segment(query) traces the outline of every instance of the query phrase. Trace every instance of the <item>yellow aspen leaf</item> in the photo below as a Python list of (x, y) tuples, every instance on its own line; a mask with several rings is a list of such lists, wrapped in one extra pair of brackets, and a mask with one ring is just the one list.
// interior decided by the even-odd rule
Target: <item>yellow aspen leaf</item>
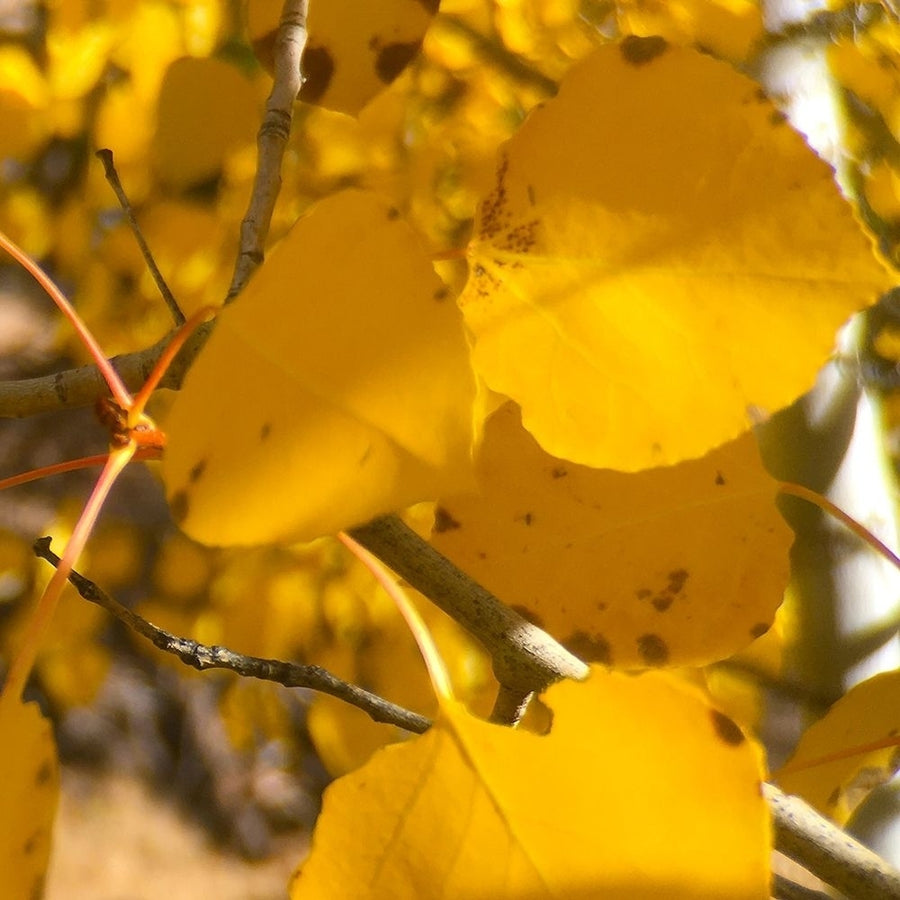
[[(426, 31), (438, 9), (440, 0), (381, 0), (377, 3), (360, 3), (355, 0), (330, 0), (310, 4), (308, 20), (309, 35), (302, 62), (305, 81), (299, 96), (301, 100), (354, 115), (373, 97), (393, 81), (419, 52)], [(257, 56), (270, 71), (278, 24), (283, 6), (282, 0), (248, 0), (249, 33)]]
[(768, 897), (769, 821), (761, 791), (762, 755), (729, 718), (712, 708), (696, 689), (662, 672), (634, 677), (596, 670), (586, 683), (564, 683), (551, 688), (546, 701), (554, 712), (552, 733), (543, 737), (484, 723), (448, 702), (430, 732), (415, 740), (379, 751), (366, 766), (335, 782), (327, 791), (309, 857), (292, 883), (291, 900), (441, 898), (635, 898), (761, 900)]
[(470, 482), (474, 384), (461, 319), (413, 232), (394, 211), (368, 192), (346, 191), (322, 202), (296, 224), (258, 272), (240, 299), (220, 315), (213, 337), (191, 371), (166, 423), (170, 441), (162, 468), (173, 512), (186, 532), (201, 542), (221, 545), (306, 540), (331, 533)]
[(521, 426), (517, 407), (508, 403), (488, 420), (476, 467), (480, 493), (441, 499), (431, 542), (466, 572), (584, 658), (623, 668), (669, 665), (700, 665), (732, 654), (769, 629), (786, 585), (791, 534), (774, 505), (775, 484), (762, 467), (754, 438), (749, 433), (695, 461), (634, 473), (590, 469), (547, 455)]
[(630, 38), (601, 48), (566, 76), (558, 96), (535, 111), (500, 152), (495, 188), (481, 206), (469, 250), (470, 279), (459, 301), (475, 340), (474, 363), (490, 387), (521, 404), (525, 426), (549, 453), (584, 464), (631, 471), (699, 456), (748, 428), (748, 405), (775, 411), (810, 387), (816, 371), (832, 350), (835, 331), (851, 313), (873, 301), (891, 282), (834, 185), (831, 170), (778, 115), (755, 83), (708, 56), (667, 45), (661, 38)]
[(869, 791), (878, 784), (889, 780), (898, 768), (898, 735), (900, 731), (900, 671), (879, 674), (855, 686), (832, 706), (824, 717), (807, 729), (792, 756), (777, 779), (785, 791), (799, 796), (842, 826)]
[(255, 140), (259, 113), (256, 92), (253, 86), (235, 67), (217, 59), (182, 58), (169, 66), (159, 94), (156, 132), (153, 139), (152, 150), (157, 172), (162, 180), (178, 188), (183, 188), (216, 176), (220, 171), (228, 154)]
[(7, 693), (0, 697), (0, 770), (3, 774), (3, 787), (0, 791), (0, 867), (4, 896), (11, 898), (36, 898), (43, 895), (42, 887), (50, 853), (53, 822), (59, 793), (59, 776), (56, 750), (49, 721), (43, 718), (36, 703), (24, 703), (18, 698)]
[(16, 46), (5, 46), (0, 49), (0, 114), (4, 125), (0, 132), (0, 155), (25, 159), (46, 138), (47, 126), (44, 116), (39, 114), (46, 110), (49, 94), (45, 79), (29, 54), (24, 48)]

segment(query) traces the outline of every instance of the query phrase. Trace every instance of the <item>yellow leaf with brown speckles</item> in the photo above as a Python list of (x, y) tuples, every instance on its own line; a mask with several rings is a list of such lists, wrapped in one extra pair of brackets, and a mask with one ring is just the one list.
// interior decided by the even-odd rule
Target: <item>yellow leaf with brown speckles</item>
[(763, 900), (769, 896), (770, 819), (761, 793), (762, 755), (758, 747), (690, 685), (662, 672), (635, 677), (595, 670), (588, 682), (556, 684), (545, 697), (553, 712), (552, 730), (546, 737), (492, 725), (469, 716), (456, 704), (445, 704), (434, 726), (422, 737), (378, 752), (367, 764), (329, 786), (313, 838), (311, 854), (292, 883), (291, 900), (410, 900), (498, 898), (616, 898), (620, 900)]
[(459, 302), (475, 339), (473, 362), (490, 387), (520, 403), (525, 426), (549, 453), (587, 465), (631, 471), (697, 457), (746, 430), (750, 406), (774, 412), (811, 387), (816, 372), (832, 350), (836, 330), (854, 312), (874, 301), (892, 282), (836, 188), (831, 171), (777, 113), (754, 82), (712, 58), (687, 49), (670, 47), (660, 38), (631, 38), (603, 47), (567, 74), (557, 97), (536, 110), (501, 151), (495, 189), (482, 204), (469, 250), (470, 278)]
[(749, 433), (695, 461), (634, 473), (590, 469), (547, 455), (521, 425), (517, 407), (509, 403), (489, 418), (476, 466), (481, 493), (442, 498), (431, 542), (489, 590), (544, 628), (583, 658), (622, 667), (698, 665), (726, 657), (749, 644), (771, 625), (788, 579), (788, 552), (792, 536), (774, 505), (775, 483), (762, 467), (753, 435)]
[(0, 869), (4, 898), (37, 898), (42, 896), (42, 887), (50, 853), (52, 832), (59, 791), (59, 774), (56, 750), (49, 721), (43, 718), (36, 703), (25, 703), (8, 692), (0, 696), (0, 768), (3, 784), (0, 794)]
[(474, 383), (461, 318), (414, 233), (398, 214), (369, 192), (347, 191), (324, 200), (297, 223), (252, 279), (241, 298), (219, 316), (213, 336), (190, 371), (165, 425), (169, 440), (162, 469), (174, 515), (189, 536), (214, 546), (314, 539), (436, 495), (450, 485), (471, 483)]

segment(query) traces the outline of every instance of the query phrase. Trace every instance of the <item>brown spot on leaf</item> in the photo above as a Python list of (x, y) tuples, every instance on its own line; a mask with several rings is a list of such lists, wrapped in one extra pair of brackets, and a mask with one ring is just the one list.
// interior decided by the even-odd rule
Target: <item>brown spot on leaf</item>
[(533, 522), (533, 515), (531, 512), (527, 512), (520, 518), (526, 526), (530, 526)]
[(433, 299), (438, 302), (442, 302), (447, 298), (449, 294), (449, 290), (446, 286), (442, 286), (434, 291), (433, 295)]
[(430, 16), (435, 16), (439, 10), (440, 0), (417, 0), (420, 4)]
[(684, 569), (678, 569), (670, 572), (668, 576), (669, 580), (667, 591), (676, 595), (682, 591), (689, 577), (689, 572)]
[(647, 666), (662, 666), (667, 663), (670, 655), (668, 647), (666, 643), (660, 636), (653, 634), (647, 634), (640, 636), (637, 640), (638, 651), (642, 659)]
[(303, 72), (305, 80), (298, 96), (303, 101), (314, 104), (319, 102), (327, 91), (334, 75), (335, 66), (333, 58), (329, 50), (325, 47), (313, 45), (307, 45), (303, 55)]
[(400, 218), (400, 211), (396, 207), (392, 206), (387, 209), (387, 217), (389, 221), (394, 221)]
[(568, 470), (561, 466), (557, 466), (552, 469), (551, 474), (552, 478), (557, 479), (564, 477), (568, 475)]
[(841, 791), (838, 785), (831, 793), (828, 797), (826, 801), (826, 806), (831, 807), (836, 806), (839, 800), (841, 795)]
[(752, 638), (756, 639), (767, 633), (770, 628), (770, 623), (756, 623), (750, 630), (750, 634)]
[(261, 427), (259, 437), (260, 437), (260, 441), (265, 442), (271, 434), (272, 427), (271, 423), (267, 422)]
[(433, 530), (436, 534), (460, 528), (460, 523), (452, 517), (452, 515), (444, 508), (439, 506), (435, 508), (434, 517)]
[(375, 67), (376, 73), (380, 81), (385, 84), (391, 83), (418, 53), (422, 42), (420, 40), (406, 43), (395, 43), (389, 44), (380, 49), (376, 58)]
[(41, 831), (39, 830), (31, 835), (26, 841), (22, 848), (23, 851), (26, 856), (31, 855), (38, 847), (40, 845)]
[(776, 127), (784, 124), (787, 120), (786, 114), (778, 110), (773, 110), (769, 116), (769, 123)]
[(176, 524), (181, 524), (186, 519), (189, 509), (189, 500), (186, 492), (182, 490), (175, 492), (170, 502), (170, 509), (173, 520)]
[(635, 596), (640, 600), (646, 600), (650, 598), (653, 594), (651, 590), (647, 588), (641, 588), (635, 591)]
[(529, 184), (526, 188), (527, 195), (530, 206), (534, 206), (536, 202), (535, 197), (535, 191), (533, 185)]
[(740, 746), (745, 740), (745, 736), (737, 724), (729, 717), (717, 710), (711, 710), (710, 714), (713, 726), (718, 736), (722, 741), (730, 746)]
[(35, 786), (41, 786), (49, 782), (53, 773), (53, 766), (47, 761), (45, 761), (38, 770), (35, 776)]
[(668, 42), (663, 38), (658, 36), (642, 37), (631, 35), (621, 41), (619, 48), (624, 59), (629, 65), (640, 66), (647, 64), (661, 55), (668, 49)]
[(668, 594), (663, 594), (653, 597), (652, 604), (658, 612), (665, 612), (672, 604), (674, 598)]
[(716, 486), (722, 486), (726, 484), (726, 480), (721, 472), (717, 470), (715, 481)]
[(514, 611), (524, 619), (534, 625), (540, 628), (543, 628), (543, 620), (534, 611), (522, 605), (512, 605), (511, 608)]
[(600, 635), (591, 635), (583, 631), (578, 631), (562, 642), (568, 650), (586, 662), (597, 662), (609, 666), (613, 664), (612, 648), (608, 641)]
[(207, 466), (207, 460), (204, 459), (197, 462), (190, 470), (188, 474), (188, 480), (190, 484), (195, 484), (202, 478)]

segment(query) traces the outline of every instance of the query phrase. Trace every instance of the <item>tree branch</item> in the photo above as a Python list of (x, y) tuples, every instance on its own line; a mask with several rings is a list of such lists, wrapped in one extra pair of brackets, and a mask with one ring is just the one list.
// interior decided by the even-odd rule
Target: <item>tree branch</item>
[[(91, 581), (73, 570), (68, 579), (84, 599), (101, 606), (133, 630), (149, 640), (158, 648), (179, 658), (182, 662), (199, 670), (218, 668), (233, 671), (240, 675), (279, 683), (287, 687), (302, 687), (331, 695), (366, 712), (374, 721), (392, 725), (414, 733), (423, 733), (432, 725), (428, 718), (407, 710), (355, 685), (345, 682), (323, 668), (240, 654), (221, 646), (208, 646), (193, 640), (176, 636), (154, 625), (120, 604)], [(34, 553), (55, 567), (59, 565), (59, 558), (50, 548), (51, 538), (43, 537), (34, 542)]]
[(348, 531), (352, 537), (453, 618), (483, 644), (492, 657), (495, 676), (506, 690), (524, 694), (542, 690), (552, 683), (564, 678), (583, 679), (588, 675), (588, 666), (568, 651), (542, 630), (517, 614), (458, 568), (394, 515), (387, 515)]
[(775, 847), (783, 854), (799, 863), (806, 869), (854, 900), (900, 900), (900, 873), (874, 853), (837, 827), (798, 797), (787, 795), (772, 785), (764, 784), (764, 794), (773, 816)]
[(251, 201), (241, 226), (240, 249), (226, 303), (235, 298), (243, 288), (256, 268), (262, 263), (269, 226), (281, 185), (281, 165), (292, 127), (293, 106), (302, 85), (301, 62), (306, 40), (307, 0), (285, 0), (275, 45), (275, 78), (272, 91), (267, 101), (265, 115), (257, 137), (258, 159)]

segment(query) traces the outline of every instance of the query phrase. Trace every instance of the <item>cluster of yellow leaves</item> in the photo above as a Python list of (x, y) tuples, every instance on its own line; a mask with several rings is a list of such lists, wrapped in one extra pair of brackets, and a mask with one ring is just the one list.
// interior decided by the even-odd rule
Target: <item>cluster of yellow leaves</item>
[[(284, 176), (289, 196), (275, 218), (286, 235), (238, 303), (225, 312), (165, 424), (172, 438), (164, 474), (174, 515), (190, 534), (216, 545), (309, 540), (421, 500), (440, 500), (433, 540), (449, 557), (585, 657), (628, 669), (705, 663), (731, 654), (768, 629), (782, 595), (788, 539), (748, 432), (753, 413), (775, 411), (809, 387), (841, 323), (891, 283), (832, 182), (832, 177), (747, 78), (704, 54), (670, 45), (699, 43), (730, 59), (744, 59), (762, 29), (756, 3), (620, 3), (609, 21), (630, 38), (605, 44), (571, 0), (445, 0), (414, 66), (399, 74), (435, 11), (430, 3), (396, 0), (385, 23), (331, 9), (339, 28), (311, 10), (310, 89), (342, 111), (302, 111)], [(588, 683), (551, 690), (552, 731), (543, 737), (491, 727), (447, 700), (428, 735), (364, 760), (393, 735), (319, 700), (309, 727), (332, 772), (356, 771), (330, 789), (309, 862), (293, 886), (293, 896), (577, 896), (766, 897), (768, 837), (759, 747), (678, 675), (650, 672), (636, 678), (596, 671)], [(69, 63), (87, 54), (65, 95), (57, 75), (19, 61), (8, 111), (23, 127), (7, 153), (25, 159), (48, 140), (88, 130), (97, 144), (113, 145), (161, 263), (187, 307), (220, 298), (253, 163), (250, 148), (266, 81), (235, 65), (220, 46), (233, 27), (218, 4), (133, 2), (98, 22), (77, 5), (52, 7), (50, 31)], [(200, 640), (263, 655), (309, 658), (412, 708), (426, 710), (426, 684), (394, 611), (358, 570), (336, 565), (332, 545), (258, 551), (214, 561), (179, 538), (164, 553), (194, 564), (164, 562), (144, 613)], [(0, 214), (37, 249), (57, 242), (68, 272), (83, 276), (90, 319), (107, 317), (111, 299), (151, 288), (121, 225), (102, 234), (97, 263), (85, 263), (103, 185), (93, 172), (85, 199), (64, 196), (55, 238), (41, 237), (50, 208), (24, 180), (0, 204)], [(446, 622), (431, 614), (463, 698), (484, 713), (485, 664)], [(436, 278), (426, 246), (461, 252), (474, 217), (465, 278), (449, 263), (447, 285)], [(251, 34), (265, 59), (278, 3), (250, 5)], [(246, 703), (229, 701), (227, 719), (236, 744), (258, 721)]]

